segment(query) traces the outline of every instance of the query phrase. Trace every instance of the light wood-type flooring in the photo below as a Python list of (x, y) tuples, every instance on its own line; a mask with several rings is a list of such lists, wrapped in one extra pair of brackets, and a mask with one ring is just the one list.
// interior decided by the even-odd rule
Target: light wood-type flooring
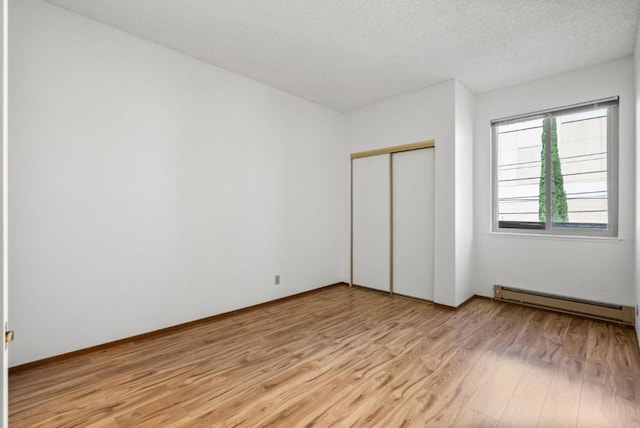
[(413, 426), (620, 427), (640, 426), (640, 357), (633, 329), (601, 322), (477, 298), (457, 311), (410, 299), (341, 285), (171, 334), (122, 345), (10, 375), (10, 427), (106, 427), (315, 426), (409, 427)]

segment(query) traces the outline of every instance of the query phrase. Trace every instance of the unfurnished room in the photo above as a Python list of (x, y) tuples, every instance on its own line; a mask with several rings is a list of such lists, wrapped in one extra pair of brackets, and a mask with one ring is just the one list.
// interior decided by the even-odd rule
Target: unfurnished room
[(1, 315), (4, 331), (0, 426), (20, 427), (640, 427), (640, 150), (640, 2), (636, 0), (184, 0), (2, 0)]

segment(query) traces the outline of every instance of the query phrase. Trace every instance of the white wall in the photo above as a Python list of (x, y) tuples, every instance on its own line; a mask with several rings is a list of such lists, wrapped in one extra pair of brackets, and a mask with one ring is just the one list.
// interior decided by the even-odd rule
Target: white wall
[[(492, 296), (492, 285), (498, 284), (605, 302), (633, 305), (634, 253), (635, 192), (634, 185), (635, 152), (633, 62), (630, 57), (560, 75), (479, 95), (476, 99), (474, 178), (476, 281), (476, 294)], [(620, 95), (619, 121), (619, 240), (541, 238), (489, 234), (491, 210), (490, 120), (602, 98)]]
[[(453, 213), (455, 201), (455, 173), (454, 166), (455, 132), (454, 122), (455, 84), (453, 80), (444, 83), (358, 109), (345, 114), (345, 138), (346, 150), (343, 157), (348, 160), (350, 153), (432, 139), (435, 139), (435, 189), (435, 276), (434, 300), (439, 303), (455, 306), (455, 217)], [(348, 234), (348, 223), (345, 227), (345, 233)]]
[(474, 136), (475, 96), (465, 87), (456, 80), (455, 85), (455, 183), (455, 270), (456, 274), (455, 297), (455, 306), (462, 304), (474, 294), (473, 257), (473, 232), (474, 220), (473, 197), (473, 165), (474, 147), (473, 140)]
[[(341, 280), (341, 251), (348, 239), (341, 232), (346, 217), (344, 172), (336, 173), (344, 156), (342, 115), (39, 1), (11, 1), (10, 178), (10, 282), (12, 325), (20, 334), (11, 351), (11, 366), (278, 298)], [(275, 274), (282, 274), (280, 286), (273, 285)]]

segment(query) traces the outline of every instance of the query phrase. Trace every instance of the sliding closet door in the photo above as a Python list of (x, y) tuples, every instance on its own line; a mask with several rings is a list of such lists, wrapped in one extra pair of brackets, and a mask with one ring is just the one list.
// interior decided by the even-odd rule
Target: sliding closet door
[(393, 292), (399, 294), (433, 301), (434, 284), (434, 148), (424, 149), (402, 152), (392, 154), (393, 194)]
[(353, 241), (352, 252), (352, 284), (359, 285), (379, 290), (390, 291), (390, 173), (389, 154), (385, 154), (352, 159), (352, 237)]

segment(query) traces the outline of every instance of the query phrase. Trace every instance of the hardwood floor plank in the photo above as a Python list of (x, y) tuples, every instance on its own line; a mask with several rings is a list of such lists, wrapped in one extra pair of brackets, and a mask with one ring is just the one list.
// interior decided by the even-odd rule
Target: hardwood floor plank
[(550, 385), (555, 372), (547, 368), (534, 365), (529, 365), (526, 369), (498, 423), (498, 427), (535, 427), (542, 409)]
[(458, 416), (453, 424), (445, 426), (451, 426), (463, 428), (491, 428), (497, 426), (497, 421), (482, 414), (466, 408), (464, 409), (454, 409)]
[(614, 391), (611, 376), (611, 369), (604, 365), (596, 361), (589, 361), (586, 366), (580, 402), (577, 427), (589, 427), (610, 426), (615, 425), (616, 418), (614, 404)]
[(633, 350), (637, 348), (637, 341), (634, 330), (630, 328), (622, 329), (616, 329), (609, 327), (610, 335), (612, 337), (611, 346), (607, 355), (607, 360), (613, 371), (622, 374), (622, 373), (636, 376), (640, 376), (640, 355)]
[[(612, 380), (614, 392), (614, 404), (617, 422), (619, 427), (626, 426), (640, 426), (640, 376), (628, 374), (615, 374), (615, 371), (611, 378)], [(628, 421), (633, 423), (627, 425)]]
[(477, 392), (470, 405), (470, 409), (496, 420), (500, 420), (511, 398), (523, 375), (525, 368), (525, 362), (514, 358), (504, 357), (499, 362), (494, 373), (482, 389)]
[(163, 335), (126, 343), (10, 375), (10, 423), (12, 427), (109, 427), (152, 426), (201, 427), (318, 426), (429, 427), (522, 426), (634, 426), (640, 406), (640, 356), (631, 329), (506, 303), (475, 299), (456, 312), (432, 304), (358, 288), (332, 287), (321, 291)]
[(570, 322), (565, 339), (563, 342), (562, 350), (562, 354), (570, 358), (586, 361), (589, 329), (590, 323), (591, 321), (585, 318), (571, 317)]
[(583, 361), (566, 357), (562, 358), (550, 384), (545, 401), (538, 420), (538, 426), (545, 427), (575, 427), (577, 423), (583, 380), (585, 363)]
[(116, 417), (115, 421), (118, 426), (140, 427), (144, 426), (153, 427), (166, 426), (177, 423), (181, 420), (188, 420), (188, 414), (184, 408), (178, 403), (165, 397), (165, 398), (153, 401), (145, 405), (138, 407), (131, 411)]
[(616, 416), (617, 426), (621, 428), (636, 428), (640, 427), (640, 407), (637, 401), (633, 401), (627, 400), (621, 397), (615, 396), (614, 401), (615, 410)]

